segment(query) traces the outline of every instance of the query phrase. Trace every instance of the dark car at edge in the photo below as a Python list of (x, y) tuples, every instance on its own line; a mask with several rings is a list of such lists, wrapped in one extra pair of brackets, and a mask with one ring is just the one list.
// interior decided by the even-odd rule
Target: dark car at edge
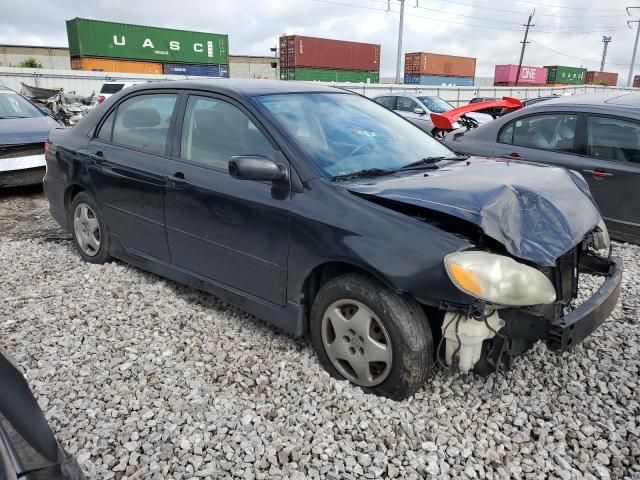
[(6, 354), (0, 348), (0, 480), (81, 480), (85, 478), (76, 461), (58, 443), (25, 379)]
[(454, 150), (466, 154), (508, 158), (517, 161), (536, 162), (575, 170), (584, 176), (613, 238), (640, 244), (640, 125), (640, 94), (633, 92), (616, 92), (611, 92), (553, 98), (517, 110), (490, 123), (465, 132), (461, 131), (446, 136), (445, 143)]
[[(101, 263), (114, 257), (167, 278), (208, 291), (294, 335), (309, 335), (321, 364), (334, 376), (392, 398), (404, 398), (425, 384), (437, 362), (465, 371), (488, 372), (509, 367), (514, 358), (542, 339), (552, 349), (565, 350), (582, 340), (605, 321), (617, 301), (623, 265), (609, 255), (608, 232), (581, 176), (563, 169), (459, 156), (408, 121), (367, 98), (342, 90), (311, 84), (257, 80), (158, 82), (126, 89), (99, 105), (72, 129), (51, 131), (44, 186), (53, 217), (70, 232), (80, 255), (88, 262)], [(577, 308), (573, 306), (584, 271), (606, 277), (600, 289)]]

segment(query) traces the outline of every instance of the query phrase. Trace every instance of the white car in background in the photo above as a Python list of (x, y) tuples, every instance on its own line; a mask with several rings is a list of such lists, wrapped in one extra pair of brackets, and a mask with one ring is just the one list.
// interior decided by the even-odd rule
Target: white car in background
[[(434, 126), (430, 114), (433, 113), (440, 114), (454, 109), (454, 106), (439, 97), (427, 95), (403, 92), (399, 93), (391, 93), (375, 97), (373, 100), (404, 117), (428, 133), (434, 135)], [(493, 120), (493, 116), (483, 113), (473, 112), (466, 115), (480, 125), (489, 122)]]
[(111, 96), (128, 87), (146, 82), (141, 81), (127, 81), (129, 82), (121, 81), (108, 81), (103, 83), (103, 84), (98, 95), (98, 103), (101, 103)]

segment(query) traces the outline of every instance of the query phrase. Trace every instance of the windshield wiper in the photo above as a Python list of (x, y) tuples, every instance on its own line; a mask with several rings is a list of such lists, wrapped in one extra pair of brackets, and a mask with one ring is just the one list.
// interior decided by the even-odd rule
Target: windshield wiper
[(330, 178), (333, 180), (345, 180), (365, 177), (372, 176), (378, 176), (387, 175), (395, 172), (397, 170), (393, 169), (370, 168), (344, 174), (337, 175)]
[(444, 160), (457, 161), (467, 160), (470, 157), (462, 155), (458, 155), (456, 156), (450, 156), (448, 157), (442, 156), (426, 157), (422, 159), (415, 162), (410, 163), (399, 168), (398, 170), (402, 170), (411, 169), (418, 167), (425, 166), (431, 166)]
[(27, 118), (31, 118), (27, 116), (19, 116), (15, 115), (13, 116), (0, 116), (0, 119), (12, 119)]

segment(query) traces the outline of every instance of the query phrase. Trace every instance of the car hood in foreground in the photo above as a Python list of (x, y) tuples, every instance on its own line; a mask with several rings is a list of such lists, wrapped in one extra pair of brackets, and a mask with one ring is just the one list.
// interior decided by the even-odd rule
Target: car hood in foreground
[(24, 144), (44, 142), (47, 138), (49, 131), (60, 126), (53, 118), (44, 115), (39, 117), (7, 119), (0, 119), (0, 145), (7, 145)]
[(601, 217), (589, 193), (586, 182), (580, 175), (560, 168), (539, 166), (518, 162), (473, 157), (466, 161), (448, 163), (436, 170), (420, 170), (411, 175), (374, 178), (346, 187), (352, 192), (364, 197), (371, 196), (404, 203), (447, 214), (480, 226), (484, 233), (504, 245), (508, 252), (517, 257), (534, 262), (541, 266), (554, 266), (557, 259), (579, 243), (599, 222)]

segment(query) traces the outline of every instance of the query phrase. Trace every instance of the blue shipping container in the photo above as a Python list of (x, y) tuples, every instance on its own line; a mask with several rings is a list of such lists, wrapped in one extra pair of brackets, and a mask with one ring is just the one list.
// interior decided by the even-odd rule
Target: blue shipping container
[(404, 78), (404, 84), (418, 84), (419, 82), (419, 78), (421, 78), (417, 75), (405, 75)]
[(438, 86), (474, 86), (474, 77), (456, 77), (442, 76), (424, 75), (419, 77), (419, 79), (416, 83), (423, 85)]
[(229, 74), (228, 65), (209, 65), (187, 64), (164, 64), (163, 69), (164, 73), (174, 75), (196, 76), (217, 77), (229, 78)]

